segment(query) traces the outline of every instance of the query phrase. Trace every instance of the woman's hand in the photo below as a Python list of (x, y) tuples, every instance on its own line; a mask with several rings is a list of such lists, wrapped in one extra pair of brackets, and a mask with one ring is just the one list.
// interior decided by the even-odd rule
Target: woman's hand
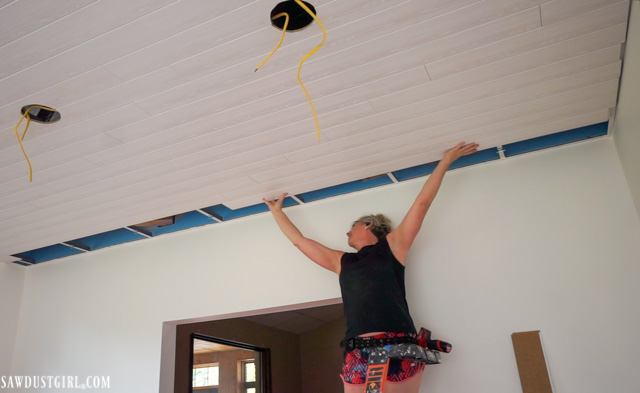
[(476, 152), (479, 145), (477, 143), (473, 143), (465, 144), (465, 142), (461, 142), (446, 152), (443, 158), (445, 160), (450, 164), (459, 158)]
[(272, 212), (277, 211), (282, 211), (282, 208), (283, 202), (288, 193), (283, 193), (278, 200), (266, 200), (264, 197), (263, 200), (267, 205), (268, 206), (270, 211)]

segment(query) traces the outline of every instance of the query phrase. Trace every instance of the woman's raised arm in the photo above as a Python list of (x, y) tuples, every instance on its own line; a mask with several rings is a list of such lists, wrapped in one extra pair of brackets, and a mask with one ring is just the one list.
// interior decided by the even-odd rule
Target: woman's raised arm
[(280, 229), (291, 242), (307, 257), (319, 265), (338, 274), (340, 273), (341, 264), (340, 261), (344, 252), (332, 249), (304, 236), (283, 211), (282, 204), (288, 193), (284, 193), (278, 200), (273, 201), (263, 200), (267, 205)]
[(451, 149), (447, 151), (427, 180), (413, 204), (402, 221), (397, 228), (387, 235), (390, 247), (395, 256), (401, 263), (405, 264), (407, 254), (415, 238), (420, 230), (426, 214), (437, 194), (446, 172), (450, 165), (457, 159), (463, 156), (471, 154), (477, 150), (478, 144), (474, 143), (466, 144), (462, 142)]

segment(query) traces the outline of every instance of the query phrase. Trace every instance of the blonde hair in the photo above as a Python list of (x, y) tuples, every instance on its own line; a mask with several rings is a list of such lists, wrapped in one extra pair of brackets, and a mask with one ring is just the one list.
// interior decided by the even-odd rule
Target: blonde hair
[(361, 222), (365, 224), (369, 229), (379, 240), (385, 237), (392, 230), (392, 226), (391, 222), (389, 218), (382, 214), (377, 214), (373, 215), (367, 215), (363, 216), (356, 221)]

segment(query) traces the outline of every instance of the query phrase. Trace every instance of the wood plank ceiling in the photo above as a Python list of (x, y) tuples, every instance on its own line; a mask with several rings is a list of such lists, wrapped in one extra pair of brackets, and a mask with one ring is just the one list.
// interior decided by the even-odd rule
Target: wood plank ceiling
[[(257, 73), (253, 70), (278, 43), (281, 31), (270, 25), (269, 14), (278, 1), (201, 0), (0, 0), (0, 141), (0, 261), (10, 262), (16, 253), (217, 204), (235, 208), (251, 205), (282, 192), (301, 193), (437, 160), (446, 148), (462, 140), (479, 142), (482, 149), (609, 120), (616, 105), (623, 44), (626, 38), (629, 0), (311, 0), (329, 35), (324, 46), (304, 64), (301, 75), (317, 110), (322, 140), (317, 141), (311, 108), (295, 77), (299, 60), (323, 39), (317, 22), (300, 31), (287, 33), (281, 48)], [(32, 123), (23, 144), (35, 170), (33, 182), (28, 181), (28, 168), (13, 131), (23, 105), (44, 104), (60, 111), (63, 120), (51, 125)]]

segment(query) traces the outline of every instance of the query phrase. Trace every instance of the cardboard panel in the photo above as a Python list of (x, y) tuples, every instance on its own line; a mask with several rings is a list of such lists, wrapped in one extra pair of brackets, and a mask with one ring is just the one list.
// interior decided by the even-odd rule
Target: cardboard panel
[(552, 393), (550, 380), (538, 331), (532, 331), (528, 332), (520, 332), (511, 334), (519, 373), (522, 387), (523, 393)]

